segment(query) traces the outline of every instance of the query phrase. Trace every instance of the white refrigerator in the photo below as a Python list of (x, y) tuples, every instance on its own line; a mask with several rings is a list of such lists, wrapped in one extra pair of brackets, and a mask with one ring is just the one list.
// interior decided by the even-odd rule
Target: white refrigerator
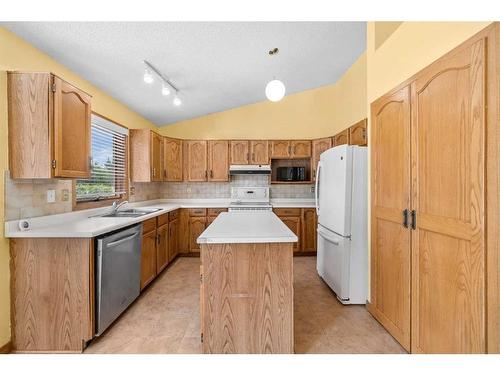
[(366, 147), (340, 145), (325, 151), (321, 154), (317, 169), (316, 188), (316, 209), (318, 217), (317, 240), (317, 273), (336, 294), (339, 301), (344, 304), (365, 304), (367, 299), (368, 269), (367, 218), (367, 152)]

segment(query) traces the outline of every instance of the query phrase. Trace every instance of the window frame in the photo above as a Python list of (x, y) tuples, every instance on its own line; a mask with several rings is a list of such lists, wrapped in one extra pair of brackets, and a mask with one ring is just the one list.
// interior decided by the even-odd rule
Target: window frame
[[(129, 140), (129, 136), (126, 136), (125, 141), (125, 193), (107, 197), (96, 200), (88, 200), (78, 201), (76, 197), (76, 179), (72, 179), (72, 205), (74, 211), (79, 210), (103, 207), (108, 206), (113, 202), (119, 203), (128, 200), (129, 194), (130, 179), (129, 178), (130, 162), (129, 153), (130, 149)], [(92, 111), (92, 115), (98, 116), (102, 118), (107, 121), (111, 122), (116, 125), (128, 130), (127, 127), (99, 113)]]

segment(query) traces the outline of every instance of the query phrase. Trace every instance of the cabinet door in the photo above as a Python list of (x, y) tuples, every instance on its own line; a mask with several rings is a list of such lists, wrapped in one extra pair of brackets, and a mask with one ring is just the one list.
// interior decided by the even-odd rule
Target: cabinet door
[(331, 138), (324, 138), (320, 139), (317, 139), (312, 141), (312, 161), (311, 159), (312, 167), (311, 165), (312, 173), (312, 179), (314, 182), (316, 175), (316, 171), (318, 163), (319, 162), (321, 153), (332, 147), (332, 143)]
[(290, 157), (295, 158), (307, 158), (311, 157), (311, 141), (305, 140), (303, 141), (291, 141), (290, 144), (290, 148), (291, 152), (290, 153)]
[(367, 121), (368, 120), (364, 119), (355, 124), (349, 128), (349, 144), (352, 145), (366, 146), (367, 144), (367, 134), (366, 129)]
[(161, 136), (154, 132), (151, 132), (151, 156), (150, 154), (152, 168), (151, 173), (151, 181), (163, 181), (163, 140)]
[(278, 140), (273, 140), (275, 141), (270, 141), (271, 146), (270, 147), (271, 158), (289, 158), (290, 156), (290, 141)]
[(152, 231), (143, 235), (142, 241), (141, 258), (141, 290), (145, 287), (155, 278), (156, 274), (156, 241), (157, 243), (156, 231)]
[(176, 181), (182, 181), (182, 141), (178, 139), (164, 138), (163, 141), (164, 151), (163, 180), (175, 182)]
[(372, 154), (371, 173), (372, 177), (371, 240), (371, 292), (369, 310), (406, 350), (410, 351), (410, 230), (403, 225), (403, 212), (410, 208), (410, 104), (409, 87), (405, 87), (391, 95), (385, 96), (373, 103), (371, 109), (372, 129)]
[(336, 146), (346, 144), (350, 143), (349, 142), (349, 129), (345, 129), (345, 130), (337, 134), (333, 137), (333, 145)]
[(485, 353), (485, 229), (484, 225), (485, 179), (485, 128), (485, 41), (482, 39), (436, 62), (418, 74), (411, 88), (412, 100), (412, 207), (416, 212), (416, 229), (412, 233), (412, 352), (423, 353)]
[(172, 220), (169, 224), (169, 262), (171, 262), (178, 255), (179, 251), (179, 223), (180, 223), (179, 219), (174, 219), (176, 220)]
[(199, 252), (200, 250), (199, 244), (197, 244), (197, 239), (206, 228), (206, 217), (189, 217), (189, 228), (190, 248), (190, 252)]
[(316, 229), (317, 225), (316, 210), (313, 208), (303, 208), (302, 211), (301, 225), (302, 233), (302, 247), (301, 251), (308, 252), (315, 252), (317, 248), (316, 244), (317, 240)]
[(53, 82), (55, 86), (54, 99), (54, 112), (53, 116), (54, 128), (54, 158), (55, 162), (54, 177), (83, 178), (90, 178), (91, 136), (91, 97), (87, 94), (54, 75)]
[(293, 248), (293, 252), (297, 252), (301, 250), (301, 238), (300, 217), (296, 216), (296, 217), (291, 216), (293, 217), (280, 217), (284, 224), (288, 226), (294, 233), (298, 238), (298, 242), (294, 243)]
[(250, 164), (269, 164), (269, 148), (268, 141), (250, 141)]
[(229, 142), (222, 140), (215, 141), (208, 141), (208, 181), (221, 182), (229, 181)]
[(249, 141), (239, 140), (237, 141), (230, 141), (230, 164), (238, 164), (243, 165), (249, 163)]
[(157, 244), (156, 255), (157, 253), (156, 269), (157, 275), (168, 265), (169, 261), (169, 235), (168, 224), (166, 224), (157, 229)]
[(185, 159), (185, 171), (186, 181), (198, 182), (207, 180), (207, 141), (184, 141)]

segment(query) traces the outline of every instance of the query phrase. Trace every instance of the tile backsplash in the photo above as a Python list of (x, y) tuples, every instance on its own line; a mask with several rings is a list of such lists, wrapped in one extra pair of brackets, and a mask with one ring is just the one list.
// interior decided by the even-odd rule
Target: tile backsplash
[[(42, 180), (38, 179), (12, 180), (7, 170), (5, 176), (5, 220), (7, 221), (40, 216), (72, 212), (72, 180), (46, 179)], [(230, 198), (231, 186), (267, 186), (269, 181), (267, 176), (257, 176), (233, 176), (230, 182), (178, 182), (130, 183), (129, 202), (159, 199), (191, 199)], [(270, 185), (270, 192), (271, 198), (315, 198), (312, 190), (313, 184), (286, 185)], [(47, 190), (55, 190), (55, 202), (47, 203)]]

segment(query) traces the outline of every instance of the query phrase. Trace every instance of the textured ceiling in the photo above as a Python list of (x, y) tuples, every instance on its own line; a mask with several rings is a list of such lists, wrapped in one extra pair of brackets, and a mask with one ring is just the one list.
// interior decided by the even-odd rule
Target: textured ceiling
[[(266, 83), (274, 77), (284, 81), (288, 94), (336, 82), (362, 53), (366, 47), (365, 22), (82, 22), (4, 22), (0, 24), (29, 42), (95, 85), (156, 124), (163, 125), (265, 100), (264, 88)], [(146, 85), (143, 81), (143, 59), (150, 61), (166, 75), (180, 90), (183, 105), (179, 107), (172, 106), (172, 97), (161, 96), (158, 80), (152, 85)], [(280, 50), (278, 55), (270, 57), (267, 51), (277, 46)]]

